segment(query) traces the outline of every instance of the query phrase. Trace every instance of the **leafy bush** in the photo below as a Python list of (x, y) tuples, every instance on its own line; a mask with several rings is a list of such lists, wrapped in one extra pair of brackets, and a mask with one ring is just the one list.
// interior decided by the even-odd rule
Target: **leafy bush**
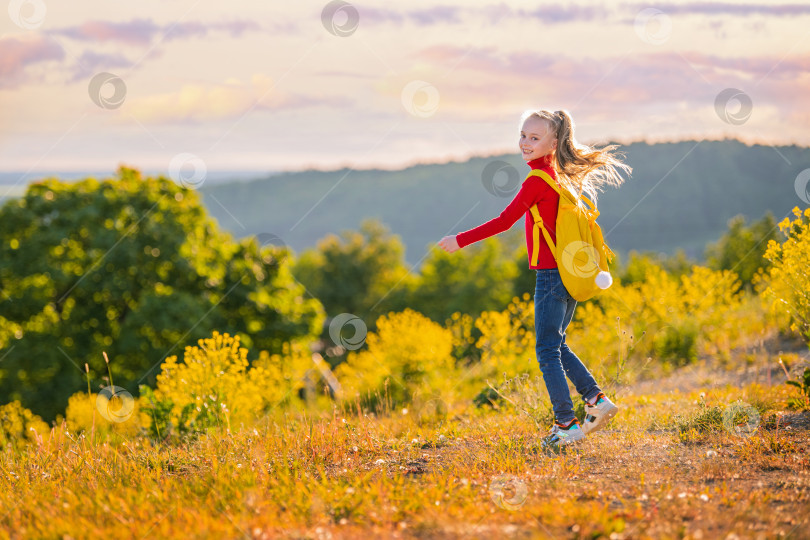
[[(138, 435), (149, 420), (138, 405), (138, 401), (134, 399), (130, 402), (125, 403), (119, 398), (115, 397), (107, 402), (103, 394), (99, 400), (99, 395), (79, 392), (69, 398), (65, 414), (65, 419), (69, 430), (75, 432), (84, 431), (88, 433), (107, 434), (112, 432), (130, 436)], [(104, 413), (99, 408), (104, 409)]]
[[(753, 336), (761, 336), (767, 323), (763, 318), (764, 306), (748, 293), (741, 292), (736, 274), (729, 271), (717, 271), (693, 265), (688, 273), (675, 277), (648, 258), (633, 266), (637, 281), (627, 284), (618, 281), (594, 300), (579, 304), (565, 339), (572, 350), (605, 385), (619, 383), (621, 377), (635, 378), (652, 363), (666, 370), (693, 362), (702, 354), (728, 358), (732, 348), (749, 343)], [(476, 395), (476, 404), (482, 405), (498, 400), (487, 387), (487, 381), (515, 377), (523, 373), (535, 374), (539, 371), (536, 361), (533, 298), (527, 293), (522, 298), (515, 298), (504, 311), (485, 311), (471, 323), (469, 316), (455, 315), (447, 323), (454, 336), (454, 354), (458, 359), (458, 364), (467, 395)], [(474, 346), (469, 345), (475, 328), (479, 334)], [(613, 381), (603, 379), (615, 374)]]
[(677, 323), (677, 327), (669, 324), (656, 333), (652, 346), (656, 357), (662, 361), (671, 363), (676, 366), (684, 365), (692, 362), (697, 359), (697, 349), (698, 327), (692, 322), (688, 320)]
[(688, 442), (693, 442), (698, 439), (700, 435), (713, 432), (719, 432), (724, 429), (723, 418), (724, 407), (713, 405), (708, 405), (702, 395), (698, 403), (698, 410), (690, 414), (679, 415), (674, 418), (675, 427), (680, 441), (685, 443)]
[(369, 406), (379, 405), (385, 397), (391, 407), (410, 403), (415, 393), (431, 395), (444, 389), (452, 390), (457, 377), (452, 354), (453, 336), (451, 332), (416, 311), (407, 309), (402, 312), (385, 314), (376, 320), (377, 331), (369, 333), (366, 338), (367, 348), (349, 354), (346, 362), (337, 366), (335, 373), (343, 387), (345, 399), (351, 400), (358, 397)]
[(486, 310), (500, 309), (513, 298), (513, 281), (518, 275), (518, 268), (513, 261), (504, 257), (501, 243), (498, 238), (489, 238), (451, 254), (437, 248), (429, 252), (420, 268), (419, 277), (409, 282), (408, 297), (409, 306), (437, 322), (442, 323), (455, 312), (476, 316)]
[(792, 408), (801, 409), (810, 408), (810, 368), (805, 368), (802, 377), (799, 381), (787, 380), (786, 384), (793, 386), (799, 389), (800, 394), (800, 398), (792, 398), (789, 402), (789, 406)]
[(612, 273), (618, 276), (623, 284), (637, 283), (645, 280), (650, 268), (663, 268), (671, 276), (677, 278), (690, 272), (695, 263), (687, 257), (684, 251), (680, 249), (673, 255), (669, 256), (663, 253), (649, 252), (640, 253), (636, 251), (630, 251), (628, 262), (623, 267), (620, 260), (615, 265), (615, 271), (611, 268)]
[(751, 285), (755, 275), (763, 269), (767, 270), (769, 266), (769, 261), (763, 257), (769, 241), (778, 239), (773, 216), (769, 211), (764, 217), (747, 227), (745, 217), (741, 215), (736, 216), (729, 221), (728, 230), (719, 241), (707, 246), (705, 253), (709, 267), (716, 270), (733, 270), (738, 274), (743, 285)]
[(480, 360), (480, 351), (476, 346), (476, 342), (481, 336), (480, 329), (475, 326), (475, 319), (470, 315), (457, 312), (446, 320), (445, 327), (452, 333), (453, 339), (453, 345), (452, 354), (458, 365), (469, 365)]
[(284, 342), (319, 332), (323, 322), (322, 305), (315, 299), (305, 298), (305, 289), (290, 276), (286, 250), (272, 245), (260, 246), (253, 237), (236, 241), (207, 216), (197, 191), (186, 189), (165, 177), (142, 177), (140, 171), (121, 166), (115, 178), (100, 181), (90, 178), (75, 182), (46, 179), (31, 184), (23, 197), (6, 200), (0, 210), (0, 348), (6, 349), (0, 379), (0, 396), (18, 400), (49, 421), (64, 410), (69, 397), (83, 385), (83, 376), (65, 357), (80, 365), (88, 363), (92, 379), (108, 369), (101, 361), (103, 350), (110, 356), (113, 379), (126, 389), (147, 376), (146, 384), (153, 384), (152, 363), (184, 337), (193, 342), (217, 329), (241, 334), (249, 346), (279, 354)]
[(49, 430), (48, 426), (41, 418), (22, 406), (19, 400), (0, 406), (0, 450), (8, 444), (16, 448), (26, 443), (35, 441), (37, 435), (45, 435)]
[(178, 363), (176, 356), (169, 357), (162, 365), (155, 390), (142, 386), (141, 392), (145, 402), (143, 408), (151, 419), (150, 434), (161, 439), (203, 432), (213, 428), (235, 429), (240, 426), (250, 426), (264, 413), (291, 395), (300, 383), (310, 358), (300, 343), (287, 344), (282, 354), (270, 355), (263, 351), (250, 369), (247, 357), (248, 349), (240, 347), (240, 337), (214, 331), (211, 338), (198, 340), (198, 346), (185, 347), (183, 363)]
[(568, 332), (568, 342), (574, 352), (590, 366), (589, 362), (601, 363), (606, 371), (629, 364), (631, 375), (637, 375), (636, 369), (648, 358), (668, 366), (682, 365), (694, 361), (700, 353), (728, 357), (732, 348), (750, 339), (750, 334), (757, 334), (764, 324), (759, 317), (751, 317), (756, 305), (745, 305), (736, 274), (729, 271), (714, 271), (705, 267), (693, 266), (689, 273), (676, 279), (660, 267), (650, 263), (645, 267), (645, 279), (628, 284), (616, 283), (593, 301), (579, 306)]
[(534, 304), (531, 296), (525, 293), (522, 299), (514, 298), (504, 311), (484, 311), (475, 321), (475, 327), (481, 333), (475, 345), (480, 353), (480, 361), (473, 372), (466, 375), (470, 383), (482, 386), (489, 380), (496, 380), (499, 376), (514, 377), (525, 372), (529, 372), (537, 366), (535, 356)]
[(790, 321), (789, 326), (790, 330), (801, 334), (810, 345), (810, 264), (810, 207), (802, 211), (797, 207), (793, 209), (794, 219), (785, 218), (779, 225), (780, 229), (788, 237), (781, 244), (773, 240), (769, 241), (765, 256), (772, 263), (767, 287), (763, 293), (771, 300), (771, 307), (773, 311), (787, 315)]
[[(618, 280), (612, 287), (589, 302), (580, 303), (567, 334), (567, 342), (575, 353), (593, 370), (604, 376), (616, 372), (616, 383), (624, 370), (632, 378), (651, 361), (667, 369), (696, 361), (700, 354), (728, 359), (733, 348), (749, 344), (763, 335), (769, 323), (764, 316), (766, 308), (759, 298), (741, 290), (739, 276), (730, 270), (716, 270), (691, 264), (682, 254), (666, 260), (649, 255), (633, 254), (623, 275), (628, 281)], [(477, 364), (481, 379), (492, 378), (503, 372), (512, 377), (524, 371), (535, 372), (533, 299), (527, 293), (521, 300), (516, 299), (503, 311), (483, 312), (473, 323), (481, 334), (474, 349), (468, 346), (469, 332), (459, 315), (453, 318), (450, 325), (460, 344), (454, 351), (468, 356), (469, 363)], [(484, 390), (477, 398), (482, 405), (496, 398)]]
[(391, 309), (398, 309), (402, 304), (402, 298), (408, 282), (413, 279), (404, 263), (404, 248), (400, 239), (378, 220), (364, 219), (359, 231), (343, 230), (339, 236), (334, 234), (327, 235), (318, 242), (317, 248), (304, 251), (294, 265), (293, 272), (296, 277), (323, 305), (329, 315), (334, 316), (340, 313), (353, 313), (362, 317), (381, 303), (381, 312)]
[(722, 405), (708, 405), (702, 392), (698, 402), (698, 410), (694, 412), (678, 415), (673, 418), (674, 424), (680, 441), (684, 443), (695, 442), (703, 438), (706, 434), (724, 432), (731, 435), (748, 437), (761, 426), (761, 417), (770, 407), (768, 403), (754, 399), (752, 404), (741, 400), (732, 401), (726, 400)]

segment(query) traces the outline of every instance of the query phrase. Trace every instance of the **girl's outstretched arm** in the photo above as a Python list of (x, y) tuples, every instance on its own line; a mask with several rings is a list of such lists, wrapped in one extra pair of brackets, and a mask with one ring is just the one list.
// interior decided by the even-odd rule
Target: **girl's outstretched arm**
[(452, 253), (456, 251), (460, 248), (455, 235), (446, 236), (439, 241), (438, 245), (442, 248), (448, 253)]

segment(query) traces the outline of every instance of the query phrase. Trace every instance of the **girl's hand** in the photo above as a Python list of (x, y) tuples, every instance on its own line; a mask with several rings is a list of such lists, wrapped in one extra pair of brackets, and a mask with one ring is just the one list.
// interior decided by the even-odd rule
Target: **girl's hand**
[(452, 253), (460, 249), (455, 235), (450, 236), (446, 236), (439, 241), (438, 245), (442, 248), (448, 253)]

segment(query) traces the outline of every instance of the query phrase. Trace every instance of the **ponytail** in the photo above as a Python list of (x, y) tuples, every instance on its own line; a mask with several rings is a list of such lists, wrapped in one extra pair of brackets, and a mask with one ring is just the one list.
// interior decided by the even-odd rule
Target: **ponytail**
[(578, 197), (585, 195), (595, 202), (599, 191), (605, 186), (618, 186), (624, 181), (621, 172), (630, 173), (633, 169), (621, 161), (623, 154), (616, 151), (619, 145), (608, 145), (599, 149), (578, 143), (574, 136), (574, 123), (568, 112), (564, 110), (554, 111), (541, 110), (537, 111), (528, 111), (523, 115), (522, 122), (534, 115), (549, 122), (556, 135), (555, 168), (558, 174), (558, 180), (569, 192)]

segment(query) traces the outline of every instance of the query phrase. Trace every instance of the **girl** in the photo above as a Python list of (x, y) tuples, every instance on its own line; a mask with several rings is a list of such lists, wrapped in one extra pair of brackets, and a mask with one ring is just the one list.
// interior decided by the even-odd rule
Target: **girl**
[[(565, 332), (572, 318), (576, 304), (562, 283), (554, 256), (541, 236), (537, 265), (529, 267), (536, 270), (535, 309), (536, 355), (553, 407), (555, 423), (543, 441), (543, 447), (554, 449), (582, 439), (588, 434), (603, 428), (619, 409), (603, 394), (593, 377), (577, 356), (570, 350), (565, 341)], [(519, 143), (523, 158), (532, 169), (541, 168), (552, 177), (560, 187), (575, 195), (586, 195), (595, 202), (598, 189), (605, 185), (619, 186), (623, 181), (619, 171), (630, 172), (631, 168), (621, 162), (613, 152), (617, 147), (613, 145), (598, 149), (579, 144), (575, 141), (573, 121), (567, 112), (539, 110), (523, 113)], [(454, 236), (445, 236), (438, 245), (450, 253), (468, 245), (507, 230), (524, 214), (528, 254), (533, 253), (532, 234), (533, 220), (529, 209), (535, 204), (552, 239), (556, 242), (555, 227), (560, 195), (540, 177), (530, 176), (525, 180), (516, 196), (500, 215), (477, 227)], [(586, 404), (586, 418), (581, 426), (574, 413), (566, 376), (570, 378)]]

